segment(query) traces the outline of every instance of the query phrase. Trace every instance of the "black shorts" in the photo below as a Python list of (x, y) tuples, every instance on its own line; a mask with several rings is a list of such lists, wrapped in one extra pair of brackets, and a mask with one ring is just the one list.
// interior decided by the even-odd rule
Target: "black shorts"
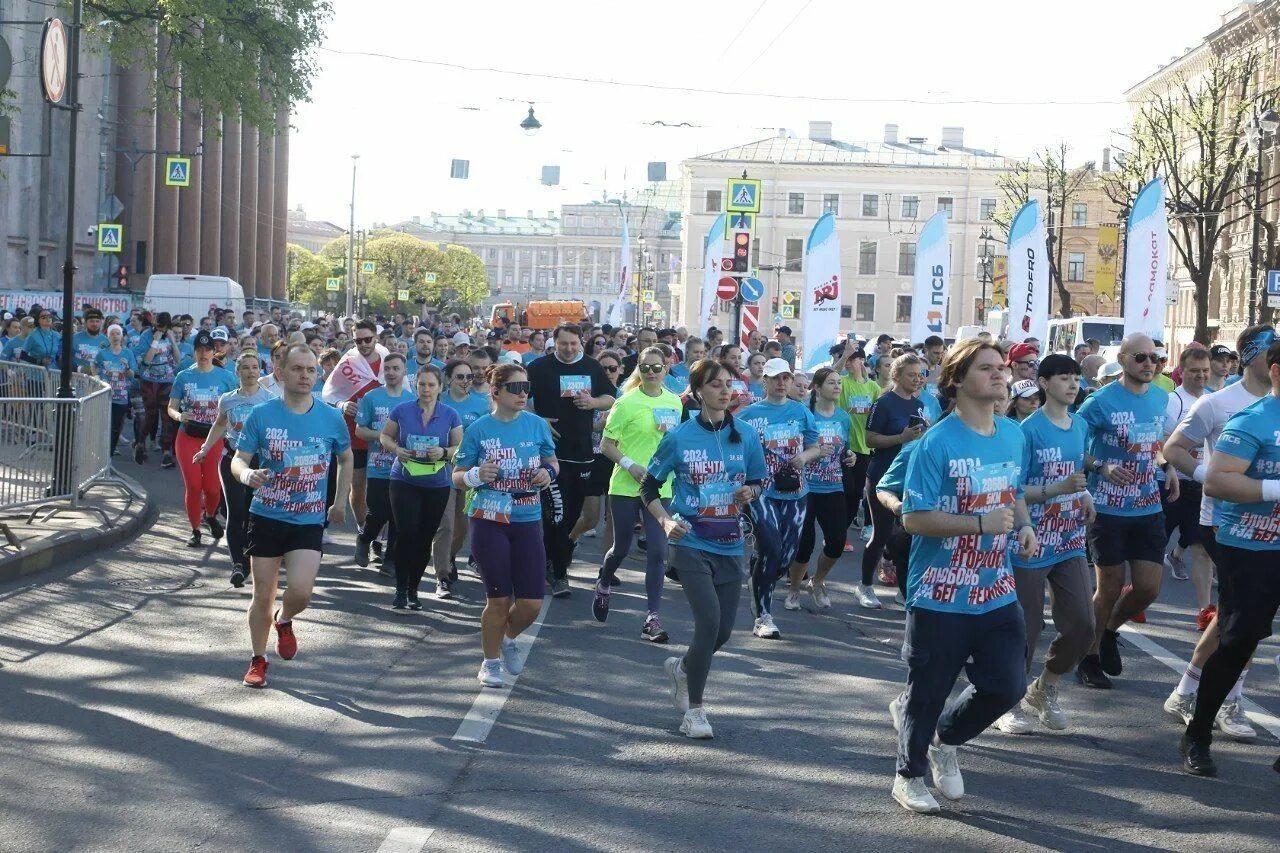
[(1179, 485), (1180, 494), (1177, 501), (1170, 503), (1162, 490), (1162, 505), (1165, 522), (1166, 536), (1171, 535), (1175, 529), (1179, 531), (1178, 545), (1182, 548), (1201, 543), (1201, 527), (1199, 523), (1203, 485), (1193, 480), (1180, 480)]
[(245, 555), (266, 558), (280, 558), (293, 551), (304, 550), (323, 552), (323, 524), (299, 525), (262, 516), (251, 512), (247, 523)]
[(1212, 561), (1217, 565), (1220, 561), (1220, 554), (1216, 542), (1216, 528), (1212, 526), (1199, 524), (1200, 538), (1200, 543), (1204, 548)]
[(1141, 516), (1121, 516), (1098, 513), (1094, 524), (1089, 528), (1088, 537), (1094, 560), (1098, 566), (1119, 566), (1128, 561), (1144, 561), (1161, 564), (1164, 558), (1165, 546), (1168, 540), (1163, 513), (1159, 512)]
[(1221, 544), (1217, 547), (1221, 558), (1219, 565), (1218, 625), (1222, 645), (1253, 647), (1273, 633), (1273, 622), (1280, 604), (1280, 551), (1253, 551)]
[(593, 459), (589, 476), (586, 481), (584, 496), (589, 497), (600, 497), (606, 493), (615, 465), (610, 459), (602, 454), (597, 454)]
[(353, 470), (365, 470), (368, 465), (368, 449), (353, 449)]

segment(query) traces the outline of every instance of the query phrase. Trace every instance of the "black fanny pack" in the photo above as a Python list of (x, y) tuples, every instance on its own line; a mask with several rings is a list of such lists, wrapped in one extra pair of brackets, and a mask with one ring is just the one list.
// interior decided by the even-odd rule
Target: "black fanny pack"
[(768, 454), (780, 462), (778, 470), (773, 475), (773, 485), (775, 490), (782, 493), (793, 493), (801, 490), (802, 482), (799, 472), (792, 466), (785, 461), (776, 453), (765, 449)]

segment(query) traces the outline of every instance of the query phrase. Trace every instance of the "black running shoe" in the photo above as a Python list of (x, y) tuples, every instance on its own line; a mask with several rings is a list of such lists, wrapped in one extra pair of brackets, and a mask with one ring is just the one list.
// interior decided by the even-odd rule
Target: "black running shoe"
[(1210, 744), (1191, 740), (1185, 733), (1180, 740), (1179, 751), (1183, 759), (1183, 770), (1192, 775), (1211, 777), (1217, 777), (1217, 769), (1216, 764), (1210, 753)]
[(356, 565), (363, 568), (369, 566), (370, 556), (370, 543), (361, 534), (357, 534), (355, 541), (354, 558)]
[(394, 579), (396, 576), (396, 568), (394, 560), (388, 557), (383, 563), (379, 569), (379, 575), (385, 577)]
[(406, 592), (397, 591), (392, 602), (392, 608), (396, 610), (406, 610), (408, 607), (408, 598)]
[(134, 442), (132, 453), (135, 463), (140, 465), (145, 463), (147, 454), (144, 443), (140, 442)]
[(162, 454), (161, 464), (161, 468), (166, 469), (171, 469), (175, 467), (176, 463), (171, 453), (167, 452)]
[(592, 605), (592, 613), (597, 622), (606, 623), (609, 614), (611, 589), (609, 585), (602, 582), (598, 582), (595, 589), (595, 593)]
[(417, 592), (410, 592), (407, 597), (407, 608), (412, 611), (421, 611), (423, 608), (418, 596)]
[(1108, 675), (1114, 677), (1122, 674), (1123, 666), (1118, 646), (1118, 633), (1105, 628), (1100, 642), (1099, 655), (1102, 670)]
[(224, 527), (220, 521), (216, 516), (206, 516), (205, 521), (210, 533), (211, 538), (216, 542), (223, 538), (225, 531)]
[(201, 531), (197, 530), (193, 530), (190, 537), (186, 542), (186, 547), (200, 547), (202, 543)]
[(370, 548), (372, 552), (374, 562), (382, 562), (384, 558), (383, 549), (383, 544), (380, 539), (375, 539), (370, 542)]
[(1103, 670), (1097, 654), (1085, 656), (1078, 665), (1076, 671), (1077, 680), (1086, 687), (1097, 689), (1112, 689), (1112, 683)]
[(567, 598), (571, 596), (570, 586), (567, 577), (563, 578), (554, 579), (551, 585), (552, 594), (554, 598)]
[(233, 587), (238, 588), (242, 588), (245, 583), (245, 573), (243, 567), (239, 565), (235, 565), (231, 574), (230, 581)]

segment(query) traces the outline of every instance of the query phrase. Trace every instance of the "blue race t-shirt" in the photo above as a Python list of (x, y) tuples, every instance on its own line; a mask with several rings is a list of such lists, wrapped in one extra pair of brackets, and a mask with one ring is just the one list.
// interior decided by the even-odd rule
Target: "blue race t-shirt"
[(9, 339), (5, 344), (2, 351), (0, 351), (0, 358), (7, 361), (20, 361), (25, 352), (26, 336), (20, 336)]
[[(928, 511), (977, 516), (1014, 503), (1022, 494), (1021, 486), (1025, 441), (1017, 424), (1008, 418), (995, 417), (993, 435), (983, 435), (970, 428), (960, 417), (944, 417), (920, 439), (908, 462), (903, 514)], [(981, 535), (975, 533), (944, 538), (918, 535), (912, 537), (906, 601), (907, 607), (963, 614), (981, 614), (1017, 601), (1010, 555), (1017, 542), (1011, 534)]]
[[(1277, 479), (1280, 475), (1280, 401), (1272, 393), (1267, 395), (1229, 419), (1213, 451), (1249, 461), (1246, 475), (1257, 480)], [(1265, 500), (1243, 503), (1219, 500), (1221, 520), (1217, 533), (1217, 543), (1251, 551), (1280, 551), (1280, 503)]]
[(260, 467), (271, 469), (272, 475), (264, 485), (255, 490), (249, 512), (282, 522), (300, 525), (322, 524), (325, 520), (327, 481), (331, 455), (343, 452), (351, 447), (344, 417), (334, 408), (313, 399), (310, 410), (300, 414), (292, 412), (281, 398), (274, 398), (253, 408), (244, 424), (236, 451), (258, 456)]
[(222, 395), (218, 401), (218, 415), (226, 417), (227, 427), (224, 436), (225, 448), (232, 452), (236, 450), (244, 424), (253, 408), (278, 396), (275, 391), (260, 386), (253, 394), (243, 394), (238, 387), (234, 390)]
[[(450, 446), (449, 433), (455, 427), (461, 427), (461, 419), (456, 411), (443, 403), (437, 402), (429, 420), (424, 422), (422, 409), (417, 400), (413, 399), (396, 406), (390, 413), (390, 420), (396, 423), (399, 429), (398, 444), (417, 456), (433, 447), (446, 448)], [(391, 469), (391, 478), (425, 488), (447, 488), (451, 483), (452, 465), (443, 462), (439, 463), (439, 468), (432, 473), (411, 473), (400, 459), (396, 458)]]
[(1117, 464), (1136, 475), (1134, 482), (1127, 486), (1114, 485), (1098, 473), (1090, 474), (1089, 485), (1098, 514), (1135, 517), (1161, 512), (1160, 485), (1156, 477), (1157, 455), (1162, 449), (1168, 400), (1168, 393), (1151, 383), (1143, 395), (1133, 394), (1118, 380), (1089, 395), (1077, 412), (1089, 427), (1087, 453), (1104, 464)]
[[(357, 414), (355, 420), (357, 425), (380, 433), (390, 417), (393, 410), (404, 402), (416, 400), (416, 395), (402, 385), (399, 394), (392, 395), (385, 386), (380, 386), (363, 395), (357, 405)], [(374, 479), (390, 479), (395, 454), (383, 449), (380, 441), (368, 441), (367, 477)]]
[[(1069, 414), (1070, 426), (1065, 429), (1051, 421), (1043, 409), (1038, 409), (1019, 424), (1026, 441), (1026, 452), (1023, 466), (1025, 486), (1045, 486), (1054, 484), (1083, 469), (1085, 444), (1088, 432), (1087, 423), (1077, 414)], [(1084, 493), (1054, 497), (1042, 503), (1027, 503), (1031, 522), (1036, 528), (1038, 550), (1029, 558), (1024, 559), (1015, 551), (1012, 564), (1019, 568), (1048, 568), (1068, 558), (1085, 555)]]
[(762, 440), (768, 475), (762, 495), (783, 500), (798, 500), (806, 496), (808, 491), (804, 476), (800, 476), (800, 488), (792, 492), (779, 492), (775, 486), (775, 476), (784, 464), (817, 442), (817, 430), (812, 411), (797, 401), (788, 399), (778, 405), (763, 400), (745, 408), (735, 420), (751, 425)]
[[(892, 391), (887, 391), (878, 397), (872, 404), (865, 430), (885, 436), (898, 436), (908, 428), (912, 417), (924, 417), (924, 405), (918, 397), (904, 398)], [(867, 475), (869, 482), (877, 482), (892, 462), (899, 450), (900, 444), (874, 449), (868, 466)]]
[(670, 514), (680, 516), (692, 525), (683, 538), (670, 543), (672, 547), (684, 547), (729, 556), (741, 556), (745, 549), (740, 523), (741, 508), (734, 500), (734, 492), (748, 482), (764, 482), (767, 472), (760, 437), (752, 426), (735, 418), (734, 425), (740, 437), (740, 442), (731, 442), (727, 428), (709, 430), (695, 419), (687, 420), (665, 434), (646, 469), (655, 479), (664, 482), (674, 474)]
[(825, 415), (813, 410), (818, 446), (830, 446), (833, 452), (830, 456), (813, 461), (803, 470), (810, 492), (821, 494), (843, 492), (843, 475), (845, 456), (849, 449), (848, 440), (852, 422), (847, 411), (836, 406), (832, 415)]
[(752, 403), (758, 402), (765, 399), (766, 393), (763, 381), (753, 380), (748, 380), (747, 384)]
[[(181, 354), (166, 334), (157, 335), (154, 328), (148, 328), (140, 334), (135, 352), (140, 366), (141, 378), (148, 381), (164, 384), (171, 383), (174, 379)], [(154, 344), (157, 351), (148, 364), (143, 360)]]
[(108, 345), (108, 337), (102, 333), (91, 335), (84, 330), (73, 335), (72, 342), (74, 365), (78, 369), (95, 364), (95, 359), (98, 352)]
[(895, 495), (901, 502), (905, 493), (905, 484), (907, 468), (910, 458), (914, 450), (921, 440), (917, 439), (900, 446), (898, 453), (876, 485), (876, 491), (885, 491)]
[(503, 523), (539, 522), (542, 516), (538, 489), (532, 485), (532, 480), (541, 466), (543, 457), (555, 458), (555, 447), (549, 423), (526, 410), (509, 422), (487, 414), (474, 422), (464, 433), (463, 441), (454, 463), (459, 469), (469, 469), (489, 460), (498, 462), (500, 469), (497, 480), (469, 492), (467, 512), (470, 516)]
[(456, 411), (460, 418), (464, 431), (470, 428), (476, 421), (490, 413), (491, 405), (491, 397), (487, 394), (470, 392), (460, 401), (456, 400), (451, 393), (441, 394), (440, 401)]
[(195, 423), (210, 427), (217, 418), (219, 397), (238, 388), (238, 380), (227, 370), (215, 366), (203, 372), (194, 366), (181, 371), (175, 377), (169, 399), (176, 404), (180, 412), (191, 413)]
[(137, 373), (137, 358), (131, 350), (122, 348), (119, 354), (113, 353), (108, 346), (96, 352), (93, 363), (98, 377), (111, 386), (111, 401), (115, 404), (124, 404), (129, 402), (129, 372)]

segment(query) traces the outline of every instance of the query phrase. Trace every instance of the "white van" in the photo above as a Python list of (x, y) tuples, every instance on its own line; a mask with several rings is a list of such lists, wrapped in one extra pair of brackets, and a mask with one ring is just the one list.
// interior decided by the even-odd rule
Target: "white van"
[(153, 313), (166, 312), (173, 316), (187, 314), (198, 320), (208, 314), (211, 307), (233, 310), (238, 320), (247, 308), (241, 285), (226, 276), (214, 276), (170, 274), (151, 275), (147, 283), (143, 304), (144, 309)]

